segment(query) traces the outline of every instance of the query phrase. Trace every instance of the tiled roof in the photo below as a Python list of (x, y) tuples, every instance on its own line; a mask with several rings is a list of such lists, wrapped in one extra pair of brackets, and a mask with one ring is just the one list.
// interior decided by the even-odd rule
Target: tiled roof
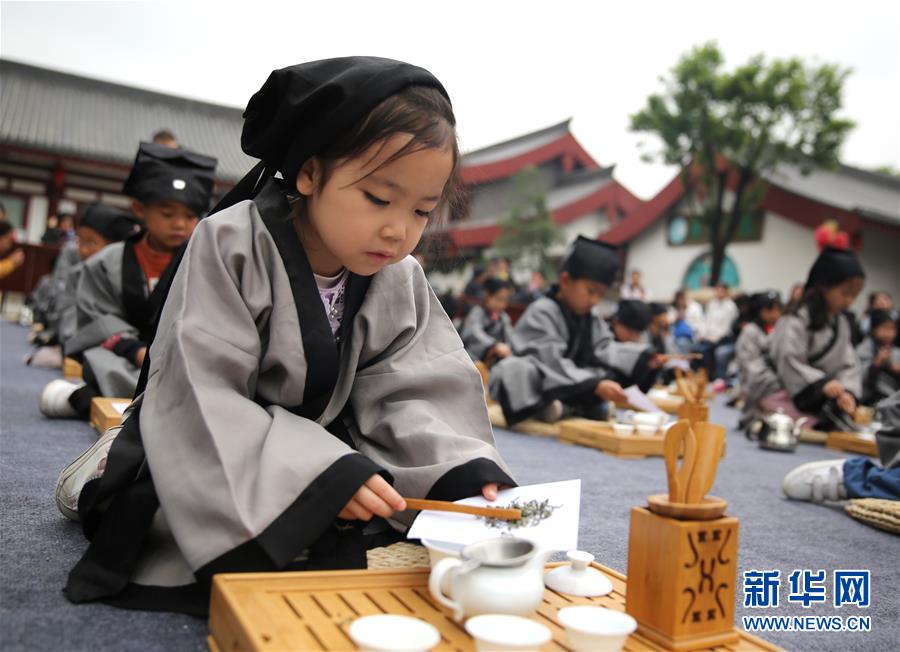
[(242, 109), (213, 104), (60, 72), (0, 58), (0, 143), (59, 154), (127, 165), (132, 164), (140, 140), (149, 140), (160, 127), (170, 129), (186, 148), (218, 158), (218, 178), (235, 182), (256, 163), (240, 150)]
[(482, 148), (463, 154), (462, 161), (462, 167), (485, 165), (520, 155), (548, 144), (568, 134), (570, 118), (555, 125)]

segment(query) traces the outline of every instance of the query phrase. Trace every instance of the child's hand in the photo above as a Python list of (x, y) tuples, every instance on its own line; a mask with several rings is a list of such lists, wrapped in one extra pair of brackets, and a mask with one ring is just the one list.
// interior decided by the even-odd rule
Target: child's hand
[(397, 511), (402, 511), (406, 509), (406, 503), (397, 491), (380, 475), (376, 474), (368, 479), (339, 513), (338, 517), (345, 520), (355, 520), (368, 521), (375, 515), (385, 518), (389, 518)]
[(609, 380), (603, 380), (598, 383), (595, 389), (595, 394), (603, 400), (617, 402), (624, 402), (626, 398), (624, 391), (619, 383)]
[(498, 493), (498, 487), (497, 483), (488, 483), (482, 487), (482, 493), (484, 498), (490, 501), (496, 500)]
[(823, 388), (823, 393), (827, 398), (837, 399), (844, 391), (842, 384), (836, 380), (831, 380), (826, 383)]
[(836, 402), (839, 408), (849, 415), (854, 415), (856, 408), (856, 401), (852, 394), (845, 391), (839, 395)]
[(492, 352), (495, 356), (502, 359), (508, 357), (512, 354), (512, 350), (507, 344), (503, 343), (499, 343), (493, 346)]
[(26, 258), (25, 252), (21, 249), (16, 249), (9, 257), (13, 264), (14, 264), (14, 268), (18, 268), (20, 266), (25, 262)]

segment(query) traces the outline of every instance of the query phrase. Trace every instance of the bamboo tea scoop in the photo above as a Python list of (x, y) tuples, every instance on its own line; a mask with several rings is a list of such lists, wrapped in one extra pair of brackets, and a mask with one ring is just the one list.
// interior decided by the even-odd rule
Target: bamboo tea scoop
[(508, 508), (481, 507), (468, 505), (464, 505), (446, 501), (409, 498), (404, 498), (408, 509), (417, 510), (425, 510), (461, 513), (505, 520), (520, 520), (522, 516), (520, 509)]
[(694, 424), (695, 433), (697, 440), (697, 451), (696, 462), (688, 485), (685, 489), (685, 503), (700, 503), (712, 487), (716, 475), (718, 463), (721, 457), (725, 433), (725, 427), (705, 422)]
[[(664, 456), (666, 465), (669, 493), (669, 502), (674, 503), (684, 503), (687, 489), (690, 484), (696, 457), (696, 440), (688, 420), (681, 420), (669, 427), (666, 432), (664, 442)], [(682, 447), (682, 441), (684, 449), (681, 467), (676, 470), (679, 453)]]

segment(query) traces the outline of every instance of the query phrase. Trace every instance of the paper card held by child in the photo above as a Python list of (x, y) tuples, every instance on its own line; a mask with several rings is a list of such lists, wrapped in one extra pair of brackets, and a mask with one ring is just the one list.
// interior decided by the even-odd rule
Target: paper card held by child
[(424, 511), (419, 514), (406, 536), (412, 539), (428, 539), (461, 545), (465, 545), (486, 539), (504, 536), (514, 536), (528, 539), (546, 548), (561, 551), (577, 549), (580, 503), (581, 480), (566, 481), (525, 486), (500, 491), (497, 500), (492, 503), (481, 497), (472, 497), (455, 502), (468, 505), (503, 507), (512, 506), (523, 510), (523, 521), (489, 521), (483, 517), (435, 511)]

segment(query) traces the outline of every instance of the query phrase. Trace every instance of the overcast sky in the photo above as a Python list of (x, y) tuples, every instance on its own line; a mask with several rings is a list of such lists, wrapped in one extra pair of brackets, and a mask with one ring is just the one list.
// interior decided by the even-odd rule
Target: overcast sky
[(658, 79), (693, 45), (715, 38), (733, 66), (760, 52), (772, 57), (800, 56), (812, 60), (837, 63), (854, 70), (845, 87), (845, 115), (859, 123), (844, 145), (843, 161), (863, 167), (900, 164), (900, 3), (884, 1), (757, 2), (745, 3), (687, 1), (603, 2), (462, 0), (447, 2), (376, 0), (204, 3), (182, 0), (170, 2), (0, 2), (0, 51), (3, 57), (108, 80), (229, 105), (243, 107), (272, 69), (313, 59), (354, 54), (371, 54), (405, 60), (428, 68), (442, 80), (455, 104), (463, 150), (470, 150), (571, 118), (574, 134), (601, 164), (617, 164), (616, 177), (641, 197), (650, 198), (671, 178), (672, 170), (640, 161), (639, 142), (649, 138), (627, 132), (628, 116), (642, 107), (648, 94), (660, 88)]

